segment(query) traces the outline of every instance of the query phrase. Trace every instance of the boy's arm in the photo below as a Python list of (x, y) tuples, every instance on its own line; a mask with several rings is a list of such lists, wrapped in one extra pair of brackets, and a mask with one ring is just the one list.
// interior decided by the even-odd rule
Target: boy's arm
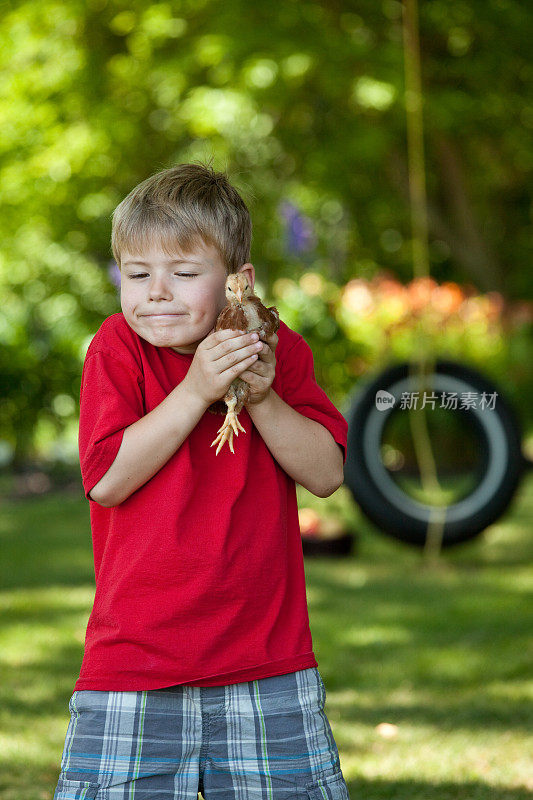
[(138, 420), (124, 429), (123, 439), (117, 454), (111, 466), (102, 478), (91, 490), (89, 497), (104, 507), (112, 507), (121, 503), (159, 471), (181, 445), (203, 415), (207, 407), (202, 399), (189, 391), (183, 382), (176, 386), (158, 406)]
[(342, 485), (344, 479), (343, 466), (343, 452), (327, 428), (319, 423), (301, 414), (285, 402), (271, 387), (263, 401), (247, 407), (248, 413), (273, 456), (284, 470), (297, 482), (313, 494), (320, 497), (328, 497)]

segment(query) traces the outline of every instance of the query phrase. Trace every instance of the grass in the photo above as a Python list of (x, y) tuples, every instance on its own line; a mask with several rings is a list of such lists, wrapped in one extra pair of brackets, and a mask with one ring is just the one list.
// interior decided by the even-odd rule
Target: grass
[[(531, 656), (531, 628), (533, 476), (529, 474), (507, 515), (476, 539), (443, 554), (440, 567), (430, 570), (423, 566), (420, 552), (377, 533), (358, 513), (345, 486), (325, 501), (314, 497), (298, 487), (300, 505), (335, 507), (357, 533), (355, 552), (351, 558), (306, 559), (307, 592), (314, 648), (326, 689), (326, 707), (352, 800), (524, 800), (533, 796), (530, 755), (533, 751)], [(88, 507), (81, 492), (53, 492), (24, 500), (3, 500), (0, 522), (1, 559), (0, 572), (0, 797), (4, 800), (51, 800), (57, 779), (69, 716), (67, 704), (81, 665), (85, 629), (95, 590)]]

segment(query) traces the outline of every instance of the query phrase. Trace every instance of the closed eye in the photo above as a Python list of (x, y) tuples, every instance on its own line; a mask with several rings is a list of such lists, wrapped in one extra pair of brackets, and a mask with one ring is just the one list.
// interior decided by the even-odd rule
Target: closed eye
[[(138, 273), (140, 274), (136, 274), (130, 275), (130, 278), (134, 279), (139, 278), (141, 278), (147, 275), (147, 273)], [(175, 273), (179, 276), (188, 277), (194, 277), (198, 274), (180, 273)]]

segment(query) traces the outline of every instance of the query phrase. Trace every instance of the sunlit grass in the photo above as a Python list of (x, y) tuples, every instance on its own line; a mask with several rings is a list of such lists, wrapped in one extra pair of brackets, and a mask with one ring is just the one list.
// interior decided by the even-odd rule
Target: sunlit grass
[[(354, 555), (347, 559), (306, 559), (309, 609), (315, 651), (327, 690), (326, 709), (341, 755), (341, 763), (353, 798), (435, 798), (514, 799), (528, 798), (533, 787), (530, 754), (533, 750), (533, 682), (531, 678), (531, 594), (533, 583), (531, 521), (533, 517), (533, 481), (530, 476), (521, 486), (510, 512), (476, 539), (443, 553), (440, 567), (429, 571), (422, 566), (422, 552), (378, 533), (355, 509), (346, 486), (325, 502), (298, 489), (300, 504), (330, 510), (334, 499), (334, 510), (356, 534)], [(383, 722), (397, 727), (381, 730)], [(387, 729), (395, 734), (386, 739)]]
[[(442, 555), (442, 567), (431, 571), (422, 567), (421, 552), (376, 532), (359, 514), (346, 487), (324, 501), (298, 488), (300, 503), (337, 511), (356, 534), (354, 555), (349, 558), (305, 560), (309, 609), (314, 648), (327, 691), (326, 710), (338, 747), (352, 799), (381, 800), (525, 800), (533, 789), (529, 757), (533, 749), (531, 654), (529, 647), (531, 627), (533, 479), (527, 478), (510, 512), (481, 536)], [(3, 800), (50, 800), (57, 780), (68, 721), (68, 701), (81, 664), (85, 628), (95, 592), (88, 507), (82, 495), (52, 494), (23, 501), (3, 501), (0, 525), (0, 618), (0, 795)]]
[(419, 477), (415, 478), (408, 476), (394, 476), (396, 482), (398, 486), (404, 493), (420, 503), (437, 506), (445, 506), (455, 503), (472, 491), (475, 482), (471, 475), (447, 475), (443, 477), (437, 475), (440, 485), (433, 490), (423, 487)]

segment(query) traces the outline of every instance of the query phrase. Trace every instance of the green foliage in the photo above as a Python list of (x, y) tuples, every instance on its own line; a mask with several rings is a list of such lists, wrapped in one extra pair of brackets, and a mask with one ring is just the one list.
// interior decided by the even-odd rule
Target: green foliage
[[(355, 10), (312, 0), (282, 5), (274, 15), (269, 5), (233, 0), (222, 4), (211, 0), (150, 3), (145, 0), (66, 0), (4, 2), (0, 31), (2, 141), (0, 145), (1, 256), (0, 385), (5, 402), (0, 409), (1, 439), (15, 447), (17, 461), (34, 450), (40, 438), (59, 436), (75, 423), (81, 366), (86, 346), (105, 316), (119, 309), (115, 288), (109, 276), (111, 212), (138, 181), (171, 164), (214, 156), (215, 167), (226, 169), (250, 206), (254, 224), (252, 260), (265, 290), (289, 272), (296, 279), (310, 269), (337, 287), (386, 267), (406, 283), (412, 276), (409, 215), (407, 193), (401, 7), (397, 0), (361, 1)], [(438, 280), (472, 281), (482, 291), (499, 290), (514, 298), (530, 294), (531, 282), (528, 260), (532, 230), (530, 174), (533, 158), (530, 141), (533, 118), (530, 43), (532, 12), (527, 3), (433, 0), (420, 6), (432, 272)], [(281, 200), (291, 201), (312, 224), (313, 245), (291, 250), (279, 206)], [(324, 377), (342, 389), (335, 359), (343, 356), (338, 321), (323, 319), (318, 329), (333, 362)], [(308, 310), (317, 317), (319, 300)]]

